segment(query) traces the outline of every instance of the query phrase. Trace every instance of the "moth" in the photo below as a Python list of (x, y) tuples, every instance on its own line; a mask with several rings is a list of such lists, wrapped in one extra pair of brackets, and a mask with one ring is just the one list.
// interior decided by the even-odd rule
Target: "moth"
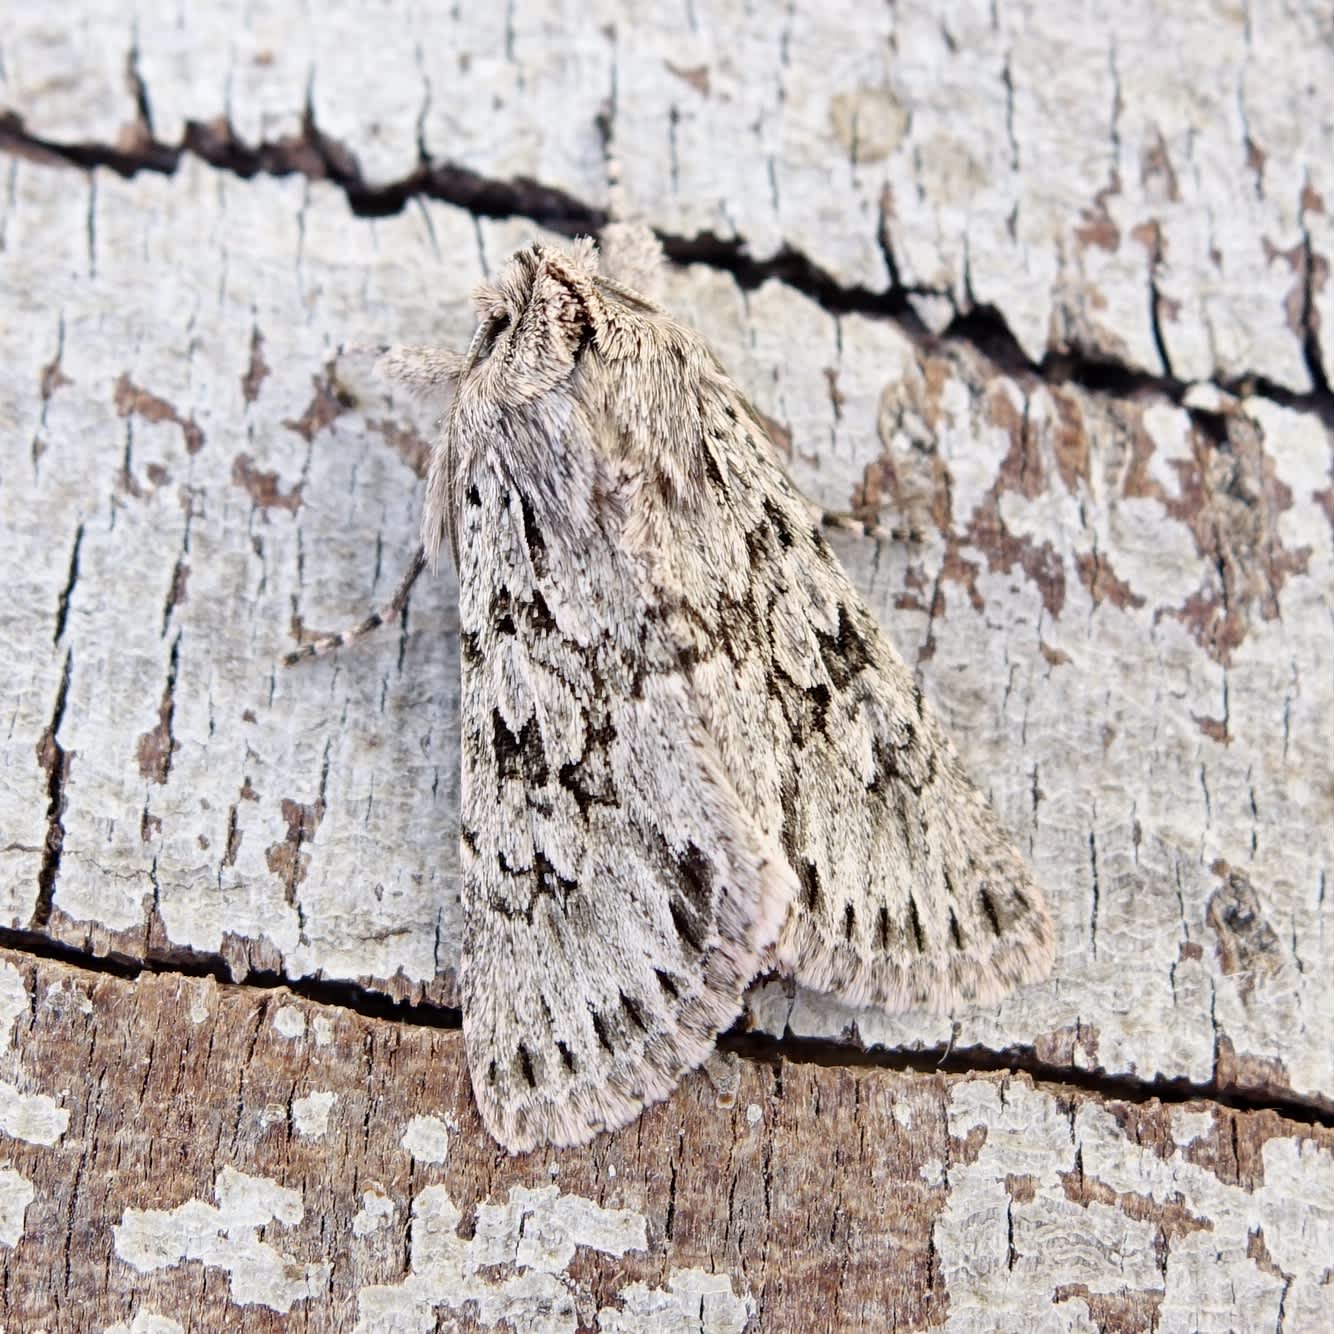
[[(443, 413), (429, 468), (421, 549), (392, 604), (353, 632), (304, 647), (292, 659), (350, 640), (399, 612), (420, 570), (448, 547), (458, 572), (461, 675), (462, 1006), (465, 1048), (476, 1101), (487, 1130), (510, 1151), (579, 1143), (629, 1122), (707, 1059), (757, 976), (774, 973), (857, 1006), (948, 1008), (993, 999), (1050, 971), (1054, 935), (1040, 889), (828, 543), (820, 516), (790, 481), (752, 407), (701, 339), (619, 275), (602, 272), (592, 241), (565, 249), (533, 244), (474, 294), (480, 322), (466, 353), (397, 347), (380, 360), (387, 377), (440, 398)], [(657, 243), (632, 235), (620, 248), (642, 272)]]

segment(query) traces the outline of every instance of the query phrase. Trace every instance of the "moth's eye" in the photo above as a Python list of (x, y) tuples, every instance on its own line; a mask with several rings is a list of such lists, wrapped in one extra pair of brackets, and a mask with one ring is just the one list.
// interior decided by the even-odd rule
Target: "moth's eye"
[(507, 311), (502, 311), (490, 317), (484, 324), (482, 334), (478, 349), (478, 361), (485, 360), (490, 354), (496, 341), (502, 333), (511, 326), (511, 317)]

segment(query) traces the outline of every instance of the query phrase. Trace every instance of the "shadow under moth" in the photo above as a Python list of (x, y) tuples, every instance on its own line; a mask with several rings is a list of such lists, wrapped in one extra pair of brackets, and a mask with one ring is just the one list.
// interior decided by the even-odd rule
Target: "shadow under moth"
[(394, 348), (379, 363), (385, 376), (442, 400), (441, 430), (430, 460), (421, 549), (392, 604), (352, 632), (304, 646), (291, 660), (344, 643), (399, 613), (419, 571), (447, 545), (458, 569), (461, 658), (462, 1025), (474, 1094), (487, 1129), (510, 1151), (579, 1143), (629, 1122), (707, 1060), (756, 977), (773, 972), (857, 1006), (955, 1008), (1045, 977), (1053, 959), (1053, 932), (1040, 889), (827, 542), (819, 513), (793, 487), (752, 407), (699, 337), (665, 313), (650, 294), (661, 255), (647, 230), (619, 223), (605, 231), (602, 265), (592, 243), (522, 249), (475, 295), (481, 322), (464, 356), (429, 348)]

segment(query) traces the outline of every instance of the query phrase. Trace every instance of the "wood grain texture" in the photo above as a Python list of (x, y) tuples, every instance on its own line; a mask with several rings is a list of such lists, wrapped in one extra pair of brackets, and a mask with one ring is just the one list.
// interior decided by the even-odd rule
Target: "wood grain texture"
[(1258, 375), (1299, 393), (1334, 376), (1334, 350), (1306, 345), (1334, 307), (1328, 275), (1334, 172), (1327, 146), (1334, 127), (1334, 89), (1328, 76), (1330, 16), (1319, 6), (1128, 3), (1087, 7), (1076, 16), (1035, 3), (953, 5), (946, 18), (926, 0), (868, 11), (849, 0), (819, 5), (595, 3), (568, 10), (526, 0), (493, 10), (404, 4), (339, 7), (337, 22), (311, 23), (282, 3), (260, 12), (234, 0), (183, 23), (157, 6), (80, 5), (72, 16), (26, 12), (7, 41), (0, 96), (33, 136), (64, 144), (229, 146), (256, 163), (283, 153), (387, 192), (436, 171), (447, 188), (485, 198), (488, 183), (527, 185), (599, 207), (607, 189), (599, 116), (613, 118), (630, 200), (669, 235), (740, 243), (762, 261), (790, 250), (845, 287), (909, 295), (930, 322), (994, 307), (1030, 357), (1071, 350), (1188, 381)]
[(1126, 1103), (1004, 1075), (953, 1076), (745, 1061), (734, 1107), (724, 1109), (702, 1075), (634, 1125), (588, 1149), (505, 1158), (484, 1134), (471, 1103), (459, 1034), (313, 1004), (285, 993), (164, 974), (131, 981), (8, 953), (0, 957), (0, 994), (21, 996), (17, 1048), (4, 1069), (30, 1099), (49, 1094), (68, 1123), (52, 1143), (8, 1142), (0, 1211), (26, 1181), (32, 1195), (0, 1252), (5, 1319), (19, 1328), (93, 1329), (157, 1315), (191, 1328), (374, 1330), (442, 1328), (740, 1330), (756, 1315), (763, 1330), (1017, 1328), (1040, 1306), (1043, 1329), (1272, 1327), (1311, 1328), (1327, 1308), (1329, 1244), (1334, 1240), (1334, 1131), (1203, 1103)]
[[(8, 492), (17, 546), (8, 652), (15, 721), (6, 742), (15, 822), (5, 852), (11, 919), (83, 948), (168, 959), (181, 950), (285, 977), (359, 979), (394, 994), (450, 1003), (456, 952), (457, 703), (451, 576), (422, 584), (402, 632), (293, 672), (275, 667), (296, 629), (338, 628), (387, 596), (415, 544), (418, 459), (431, 425), (370, 381), (365, 354), (338, 355), (338, 341), (466, 337), (466, 295), (489, 254), (507, 254), (532, 226), (482, 222), (440, 203), (371, 223), (350, 216), (337, 190), (295, 179), (240, 181), (188, 158), (176, 177), (84, 175), (15, 163), (8, 290), (42, 292), (34, 333), (7, 368), (27, 453)], [(775, 281), (744, 293), (731, 277), (697, 267), (672, 276), (670, 300), (712, 339), (789, 446), (797, 481), (832, 507), (873, 500), (921, 531), (921, 540), (889, 546), (840, 538), (840, 551), (1033, 863), (1058, 915), (1061, 961), (1054, 981), (990, 1012), (960, 1015), (955, 1044), (1044, 1052), (1078, 1031), (1081, 1063), (1121, 1074), (1289, 1090), (1327, 1107), (1334, 1074), (1329, 1047), (1304, 1037), (1334, 1015), (1334, 975), (1317, 964), (1326, 950), (1329, 842), (1301, 836), (1328, 823), (1334, 769), (1323, 723), (1331, 710), (1331, 527), (1322, 505), (1332, 450), (1320, 416), (1255, 395), (1196, 410), (1153, 391), (1125, 399), (999, 367), (965, 344), (930, 345), (866, 315), (834, 315)], [(767, 1028), (837, 1037), (853, 1019), (821, 1002), (770, 991), (757, 1004)], [(952, 1030), (945, 1019), (857, 1017), (863, 1041), (943, 1048)], [(146, 216), (154, 254), (181, 283), (161, 292), (132, 276)]]
[[(524, 0), (491, 13), (389, 4), (313, 25), (292, 5), (178, 15), (88, 4), (49, 18), (26, 6), (0, 44), (0, 516), (0, 931), (9, 945), (89, 965), (83, 972), (12, 956), (25, 986), (13, 1058), (23, 1099), (0, 1104), (0, 1247), (9, 1320), (70, 1327), (91, 1299), (109, 1324), (157, 1310), (186, 1327), (216, 1327), (239, 1299), (225, 1265), (125, 1269), (108, 1234), (128, 1209), (237, 1208), (240, 1256), (263, 1209), (262, 1242), (296, 1258), (288, 1322), (354, 1326), (367, 1288), (411, 1273), (410, 1209), (424, 1190), (421, 1269), (468, 1264), (445, 1242), (522, 1188), (550, 1187), (646, 1218), (648, 1252), (575, 1250), (556, 1269), (488, 1269), (472, 1307), (433, 1306), (429, 1319), (492, 1326), (521, 1291), (573, 1294), (582, 1326), (699, 1269), (727, 1281), (711, 1298), (763, 1328), (796, 1328), (802, 1292), (840, 1328), (896, 1319), (901, 1327), (1314, 1328), (1328, 1290), (1333, 972), (1334, 469), (1328, 156), (1334, 65), (1327, 33), (1307, 11), (1132, 5), (1072, 20), (1047, 7), (929, 8), (584, 7), (576, 18)], [(919, 536), (897, 543), (838, 536), (836, 546), (1047, 889), (1060, 949), (1050, 983), (954, 1020), (857, 1014), (771, 984), (752, 994), (753, 1027), (786, 1050), (847, 1066), (744, 1064), (738, 1109), (720, 1114), (703, 1082), (585, 1157), (498, 1164), (476, 1130), (456, 1059), (457, 652), (451, 574), (421, 580), (398, 632), (291, 672), (275, 665), (297, 634), (344, 627), (389, 595), (415, 544), (430, 418), (371, 379), (366, 344), (467, 341), (470, 287), (524, 240), (596, 225), (605, 205), (608, 116), (630, 196), (680, 257), (665, 292), (753, 396), (803, 490), (829, 507), (872, 506)], [(333, 1029), (352, 1024), (358, 1061), (301, 1081), (235, 1045), (317, 998)], [(399, 1144), (413, 1115), (452, 1117), (446, 1173), (425, 1180)], [(898, 1050), (922, 1065), (949, 1051), (950, 1077), (857, 1066)], [(665, 1248), (664, 1172), (695, 1192)], [(752, 1200), (777, 1174), (790, 1211), (778, 1225)], [(127, 1109), (154, 1068), (157, 1130)], [(712, 1197), (725, 1157), (748, 1214)], [(265, 1187), (219, 1186), (224, 1168), (275, 1181), (303, 1203)], [(606, 1239), (630, 1225), (561, 1205)], [(320, 1059), (310, 1010), (305, 1037), (271, 1049)], [(372, 1132), (368, 1087), (398, 1119)], [(52, 992), (86, 995), (56, 1026)]]

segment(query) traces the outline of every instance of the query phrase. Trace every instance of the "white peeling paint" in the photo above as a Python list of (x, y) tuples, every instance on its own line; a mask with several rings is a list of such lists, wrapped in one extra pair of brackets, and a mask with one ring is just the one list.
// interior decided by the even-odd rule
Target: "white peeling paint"
[(215, 1195), (221, 1212), (230, 1225), (262, 1226), (273, 1220), (291, 1226), (299, 1224), (305, 1215), (300, 1191), (280, 1186), (273, 1179), (251, 1176), (228, 1166), (219, 1173), (215, 1186)]
[(12, 1168), (0, 1169), (0, 1245), (13, 1248), (23, 1236), (25, 1213), (35, 1194), (34, 1187), (30, 1181)]
[(639, 1334), (646, 1329), (661, 1334), (741, 1334), (755, 1312), (755, 1303), (749, 1292), (737, 1297), (727, 1276), (696, 1269), (672, 1271), (665, 1290), (634, 1282), (620, 1291), (621, 1309), (605, 1308), (598, 1314), (598, 1329), (609, 1334)]
[(607, 1210), (579, 1195), (562, 1195), (554, 1185), (535, 1189), (512, 1187), (507, 1204), (479, 1204), (474, 1245), (486, 1264), (501, 1264), (512, 1261), (520, 1266), (554, 1273), (565, 1269), (579, 1245), (616, 1255), (647, 1248), (646, 1223), (642, 1214), (627, 1210)]
[(12, 1083), (0, 1082), (0, 1134), (39, 1145), (51, 1145), (63, 1135), (68, 1127), (69, 1112), (59, 1106), (53, 1098), (39, 1094), (24, 1094)]
[(280, 1036), (291, 1039), (301, 1038), (305, 1033), (307, 1024), (306, 1017), (303, 1011), (294, 1006), (284, 1005), (277, 1010), (273, 1018), (273, 1026)]
[(1238, 402), (1236, 397), (1214, 384), (1207, 382), (1196, 382), (1187, 386), (1182, 396), (1182, 406), (1190, 410), (1222, 414)]
[(289, 1118), (290, 1110), (288, 1105), (280, 1102), (271, 1102), (264, 1105), (257, 1114), (258, 1123), (261, 1130), (276, 1124), (286, 1124)]
[[(0, 1134), (34, 1144), (51, 1145), (65, 1133), (69, 1122), (69, 1112), (59, 1106), (54, 1098), (41, 1094), (25, 1094), (13, 1083), (0, 1080)], [(18, 969), (6, 962), (0, 965), (0, 1056), (13, 1048), (13, 1028), (16, 1020), (30, 1008), (30, 993)]]
[(197, 1025), (207, 1020), (210, 1014), (210, 999), (216, 985), (212, 979), (203, 979), (189, 989), (189, 997), (187, 1015), (191, 1023)]
[(326, 1047), (332, 1043), (334, 1038), (334, 1027), (331, 1021), (325, 1016), (317, 1016), (314, 1020), (312, 1025), (316, 1047)]
[[(1291, 489), (1296, 497), (1305, 497), (1321, 491), (1329, 484), (1329, 450), (1327, 428), (1318, 415), (1295, 411), (1258, 395), (1244, 400), (1244, 410), (1263, 433), (1277, 479)], [(1282, 540), (1292, 546), (1307, 544), (1319, 552), (1328, 541), (1328, 519), (1319, 506), (1292, 505), (1279, 511), (1276, 516)]]
[(458, 1231), (462, 1216), (443, 1185), (422, 1190), (413, 1201), (409, 1276), (399, 1284), (365, 1287), (359, 1294), (358, 1334), (404, 1334), (437, 1329), (436, 1307), (460, 1310), (466, 1302), (476, 1303), (476, 1322), (485, 1328), (505, 1320), (514, 1330), (546, 1334), (572, 1334), (579, 1326), (575, 1286), (564, 1272), (580, 1246), (615, 1256), (648, 1249), (645, 1216), (630, 1210), (608, 1210), (583, 1197), (561, 1194), (555, 1185), (538, 1189), (512, 1188), (507, 1203), (479, 1205), (473, 1237), (465, 1240)]
[[(1334, 1254), (1334, 1155), (1298, 1135), (1272, 1138), (1263, 1146), (1263, 1181), (1251, 1191), (1222, 1180), (1208, 1168), (1134, 1142), (1110, 1113), (1090, 1102), (1071, 1121), (1068, 1104), (1022, 1084), (975, 1081), (954, 1086), (950, 1109), (950, 1134), (961, 1140), (980, 1127), (987, 1131), (974, 1162), (951, 1165), (947, 1201), (932, 1234), (949, 1298), (948, 1329), (1020, 1327), (1033, 1331), (1094, 1329), (1089, 1304), (1076, 1294), (1057, 1299), (1057, 1290), (1081, 1284), (1092, 1294), (1145, 1293), (1157, 1303), (1159, 1328), (1200, 1330), (1324, 1328), (1328, 1320), (1328, 1258)], [(1173, 1128), (1195, 1137), (1209, 1113), (1176, 1113)], [(1006, 1182), (1018, 1174), (1030, 1178), (1032, 1199), (1015, 1198)], [(1172, 1221), (1166, 1238), (1155, 1216), (1159, 1210)]]
[(402, 1145), (418, 1162), (431, 1163), (442, 1163), (446, 1160), (449, 1144), (448, 1127), (439, 1117), (422, 1115), (410, 1119), (401, 1140)]
[(1215, 1123), (1215, 1117), (1212, 1111), (1195, 1112), (1179, 1108), (1173, 1110), (1172, 1119), (1173, 1138), (1179, 1146), (1184, 1147), (1211, 1132)]
[(1167, 495), (1178, 499), (1181, 494), (1181, 475), (1171, 466), (1173, 462), (1188, 462), (1190, 458), (1190, 443), (1191, 425), (1188, 413), (1174, 405), (1166, 403), (1154, 403), (1145, 409), (1142, 420), (1144, 430), (1155, 448), (1146, 465), (1151, 477), (1161, 485)]
[(292, 1101), (292, 1116), (295, 1129), (299, 1135), (309, 1138), (320, 1138), (327, 1132), (329, 1116), (337, 1096), (333, 1091), (316, 1091)]
[(29, 992), (19, 971), (12, 964), (4, 963), (0, 965), (0, 1055), (12, 1048), (12, 1030), (15, 1020), (29, 1008)]
[(140, 1310), (130, 1322), (119, 1322), (106, 1328), (103, 1334), (185, 1334), (184, 1327), (178, 1322), (168, 1317)]
[(924, 1162), (919, 1170), (920, 1177), (927, 1185), (933, 1187), (941, 1185), (945, 1180), (943, 1163), (938, 1159), (933, 1158)]
[(295, 1302), (323, 1294), (332, 1268), (328, 1263), (304, 1263), (258, 1239), (258, 1230), (273, 1223), (293, 1226), (305, 1215), (300, 1194), (266, 1178), (253, 1177), (229, 1167), (220, 1172), (215, 1182), (216, 1207), (194, 1198), (171, 1210), (127, 1209), (113, 1230), (115, 1254), (141, 1273), (150, 1273), (193, 1259), (228, 1272), (231, 1300), (241, 1305), (260, 1304), (285, 1314)]
[(395, 1207), (390, 1197), (378, 1191), (369, 1189), (362, 1194), (362, 1206), (351, 1222), (354, 1236), (363, 1237), (389, 1225), (395, 1212)]
[(71, 981), (66, 984), (56, 983), (47, 988), (42, 1004), (58, 1016), (75, 1013), (86, 1016), (92, 1014), (93, 1006), (91, 998), (79, 987)]

